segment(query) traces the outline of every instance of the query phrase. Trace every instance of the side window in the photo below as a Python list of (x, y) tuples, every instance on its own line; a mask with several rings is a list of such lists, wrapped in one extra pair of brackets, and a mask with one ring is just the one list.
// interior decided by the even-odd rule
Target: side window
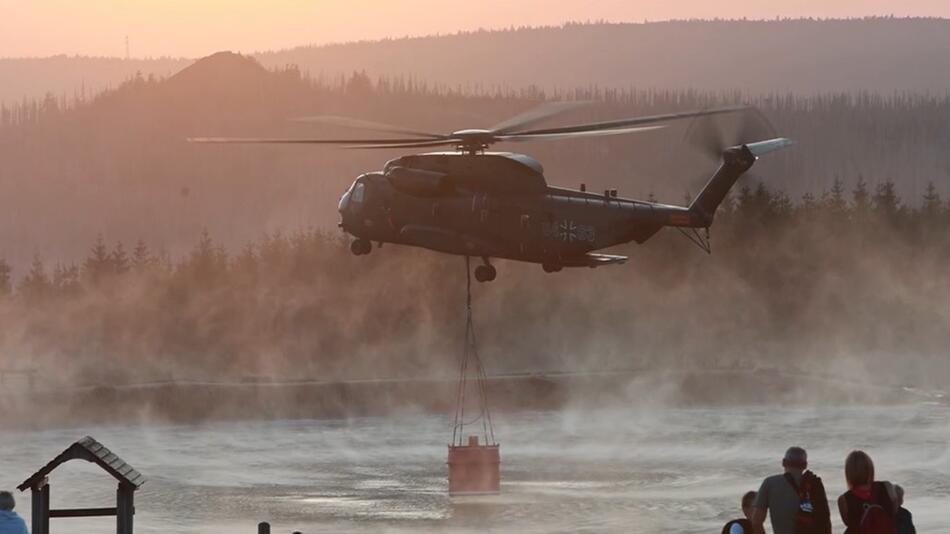
[(363, 202), (364, 198), (364, 191), (365, 187), (363, 183), (358, 183), (355, 187), (352, 194), (352, 201), (358, 203)]

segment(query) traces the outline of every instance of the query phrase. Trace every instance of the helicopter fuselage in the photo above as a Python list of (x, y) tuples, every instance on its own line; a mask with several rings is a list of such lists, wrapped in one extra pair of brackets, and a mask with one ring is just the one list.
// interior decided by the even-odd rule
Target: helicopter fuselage
[(693, 226), (690, 211), (686, 208), (617, 197), (615, 191), (606, 191), (602, 194), (549, 186), (545, 182), (541, 166), (531, 158), (518, 154), (497, 153), (477, 154), (438, 153), (409, 156), (390, 161), (383, 171), (361, 175), (340, 200), (341, 227), (359, 240), (416, 246), (447, 253), (488, 258), (501, 258), (544, 264), (546, 269), (557, 270), (563, 267), (595, 266), (605, 263), (589, 256), (589, 252), (633, 241), (643, 242), (665, 225)]

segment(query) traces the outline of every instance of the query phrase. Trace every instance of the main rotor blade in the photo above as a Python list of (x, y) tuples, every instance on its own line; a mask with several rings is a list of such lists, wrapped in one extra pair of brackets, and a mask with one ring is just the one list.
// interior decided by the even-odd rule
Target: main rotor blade
[(409, 139), (311, 139), (273, 138), (242, 138), (220, 137), (202, 137), (198, 138), (188, 138), (188, 142), (197, 143), (238, 144), (307, 144), (330, 145), (385, 145), (426, 142), (435, 142), (441, 144), (452, 143), (456, 140), (428, 140), (415, 138)]
[(504, 134), (511, 133), (515, 130), (532, 126), (542, 121), (552, 117), (590, 104), (586, 101), (566, 101), (564, 102), (547, 102), (497, 124), (489, 129), (495, 134)]
[(724, 139), (722, 130), (719, 124), (715, 122), (713, 118), (709, 117), (702, 117), (695, 120), (687, 130), (685, 136), (688, 142), (698, 149), (701, 154), (712, 160), (717, 160), (721, 157), (723, 149), (727, 148), (727, 143)]
[(699, 150), (700, 153), (712, 160), (719, 160), (723, 150), (730, 147), (777, 137), (775, 130), (762, 112), (755, 107), (748, 107), (727, 120), (720, 117), (706, 116), (695, 119), (686, 130), (685, 140)]
[(754, 107), (750, 107), (742, 114), (742, 120), (738, 134), (738, 141), (743, 144), (757, 142), (778, 137), (777, 132), (772, 124), (761, 110)]
[(314, 123), (362, 130), (405, 135), (409, 135), (432, 138), (445, 138), (445, 135), (407, 129), (377, 122), (340, 116), (309, 116), (294, 118), (289, 120), (296, 122)]
[(689, 118), (737, 112), (747, 108), (743, 106), (734, 106), (700, 111), (673, 113), (599, 122), (563, 127), (515, 132), (511, 133), (523, 135), (558, 134), (615, 129), (624, 127), (645, 125)]
[(463, 141), (459, 139), (445, 139), (443, 140), (434, 140), (428, 141), (424, 140), (408, 143), (404, 142), (388, 144), (363, 144), (359, 145), (353, 144), (345, 146), (342, 148), (351, 149), (384, 149), (407, 148), (438, 147), (436, 146), (452, 146), (460, 144)]
[(667, 125), (653, 125), (649, 126), (645, 126), (604, 130), (585, 131), (556, 134), (516, 134), (496, 136), (499, 141), (517, 142), (536, 141), (552, 141), (578, 138), (617, 135), (650, 131), (665, 128)]

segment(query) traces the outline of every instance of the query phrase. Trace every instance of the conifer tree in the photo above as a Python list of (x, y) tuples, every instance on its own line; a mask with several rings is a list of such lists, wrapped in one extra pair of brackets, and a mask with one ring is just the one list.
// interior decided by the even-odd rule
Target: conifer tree
[(836, 176), (829, 193), (825, 198), (823, 203), (829, 211), (829, 214), (835, 217), (839, 217), (845, 214), (847, 210), (847, 202), (844, 197), (845, 193), (844, 185), (839, 176)]
[(921, 210), (926, 218), (931, 221), (935, 220), (940, 216), (943, 209), (942, 199), (937, 191), (933, 181), (930, 181), (925, 191), (923, 198), (923, 203), (921, 207)]
[(247, 244), (242, 250), (240, 254), (234, 259), (233, 269), (233, 273), (236, 279), (242, 282), (247, 283), (253, 282), (257, 277), (259, 265), (258, 256), (255, 251), (254, 244)]
[(863, 175), (859, 175), (858, 180), (852, 193), (852, 208), (856, 216), (862, 219), (866, 219), (871, 209), (870, 195), (868, 191), (866, 182), (864, 180)]
[(93, 286), (99, 285), (113, 270), (110, 255), (100, 234), (97, 238), (90, 252), (89, 256), (84, 260), (82, 269), (84, 279)]
[(116, 243), (116, 245), (110, 255), (110, 259), (114, 273), (120, 275), (124, 274), (130, 270), (130, 260), (121, 241)]
[(188, 269), (193, 280), (204, 287), (222, 280), (227, 265), (226, 254), (222, 248), (215, 245), (207, 230), (201, 232), (198, 242), (190, 254), (188, 262)]
[(12, 269), (5, 259), (0, 258), (0, 297), (8, 296), (12, 291)]
[(799, 207), (802, 212), (809, 214), (814, 214), (819, 208), (819, 204), (816, 198), (809, 192), (807, 192), (802, 195), (801, 202)]
[(872, 198), (875, 212), (889, 222), (894, 222), (900, 210), (900, 200), (895, 191), (895, 186), (892, 181), (886, 180), (876, 186), (874, 194)]
[(30, 303), (36, 303), (41, 301), (48, 297), (51, 293), (52, 285), (49, 277), (47, 274), (44, 263), (39, 255), (35, 255), (30, 268), (27, 274), (21, 282), (20, 287), (20, 292), (26, 301)]
[(80, 292), (79, 267), (74, 263), (67, 265), (57, 263), (53, 270), (51, 284), (53, 293), (60, 296), (73, 296)]
[(131, 263), (135, 272), (140, 273), (148, 269), (154, 261), (150, 252), (144, 240), (140, 239), (136, 243), (133, 251)]

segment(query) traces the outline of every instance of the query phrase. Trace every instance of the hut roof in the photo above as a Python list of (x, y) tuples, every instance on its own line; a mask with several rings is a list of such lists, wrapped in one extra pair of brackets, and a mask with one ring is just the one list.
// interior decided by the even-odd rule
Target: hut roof
[(121, 483), (130, 485), (137, 490), (146, 480), (144, 476), (110, 450), (90, 436), (86, 436), (73, 444), (18, 486), (20, 491), (35, 487), (61, 464), (70, 460), (81, 459), (95, 463)]

